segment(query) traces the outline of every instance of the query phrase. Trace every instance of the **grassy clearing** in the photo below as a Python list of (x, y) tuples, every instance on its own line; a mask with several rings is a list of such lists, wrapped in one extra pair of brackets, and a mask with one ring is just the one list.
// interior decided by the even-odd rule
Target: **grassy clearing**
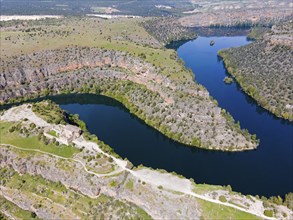
[(57, 138), (59, 137), (59, 133), (58, 135), (57, 132), (53, 130), (52, 130), (48, 132), (47, 133), (54, 137), (58, 137)]
[(132, 190), (133, 188), (133, 184), (134, 186), (133, 180), (128, 180), (128, 181), (125, 186), (127, 189)]
[[(138, 25), (136, 19), (121, 19), (113, 21), (111, 20), (83, 18), (72, 18), (70, 19), (62, 19), (53, 24), (47, 24), (45, 20), (41, 25), (38, 26), (22, 27), (12, 30), (1, 31), (1, 45), (3, 45), (2, 50), (7, 56), (16, 55), (20, 52), (27, 53), (31, 53), (41, 49), (51, 49), (62, 48), (67, 46), (74, 45), (97, 47), (105, 46), (109, 43), (121, 42), (120, 44), (130, 41), (127, 39), (140, 39), (151, 38), (143, 28)], [(32, 29), (32, 27), (40, 27), (40, 29)], [(138, 41), (132, 43), (139, 44)], [(9, 45), (13, 47), (9, 50)], [(21, 49), (17, 48), (21, 45)]]
[(221, 190), (226, 190), (225, 187), (216, 185), (200, 184), (195, 184), (193, 190), (195, 193), (200, 194), (204, 194), (212, 191)]
[(258, 217), (248, 213), (237, 210), (233, 208), (222, 205), (216, 204), (201, 200), (198, 200), (202, 210), (202, 215), (201, 219), (207, 219), (205, 220), (212, 219), (232, 219), (236, 220), (237, 219), (241, 220), (250, 219), (248, 220), (256, 219), (260, 219)]
[(54, 154), (60, 156), (68, 158), (72, 158), (74, 154), (79, 152), (79, 150), (78, 149), (71, 146), (62, 145), (60, 146), (55, 146), (57, 145), (51, 143), (47, 145), (45, 143), (37, 139), (39, 138), (35, 135), (30, 135), (29, 137), (21, 136), (18, 132), (14, 131), (15, 132), (9, 132), (10, 128), (16, 125), (15, 123), (1, 121), (0, 132), (1, 136), (0, 137), (0, 143), (3, 144), (10, 144), (21, 148), (28, 149), (37, 149), (46, 152)]

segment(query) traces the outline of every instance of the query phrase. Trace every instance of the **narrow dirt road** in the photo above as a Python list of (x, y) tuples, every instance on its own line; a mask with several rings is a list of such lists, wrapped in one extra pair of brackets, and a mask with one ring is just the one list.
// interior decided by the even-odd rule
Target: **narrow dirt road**
[(87, 173), (92, 174), (98, 177), (102, 177), (109, 176), (116, 174), (123, 171), (127, 171), (140, 180), (150, 184), (156, 186), (156, 187), (161, 186), (165, 189), (179, 192), (196, 197), (196, 198), (213, 203), (229, 207), (251, 214), (264, 219), (275, 220), (276, 218), (266, 216), (259, 212), (252, 210), (247, 209), (228, 203), (222, 202), (218, 200), (212, 199), (203, 195), (197, 194), (193, 192), (191, 186), (192, 186), (190, 181), (186, 179), (182, 179), (171, 174), (165, 173), (161, 173), (145, 168), (137, 170), (131, 170), (126, 167), (127, 163), (126, 161), (119, 159), (104, 152), (99, 148), (97, 144), (91, 142), (87, 142), (87, 145), (84, 140), (82, 143), (85, 148), (90, 148), (91, 150), (95, 150), (103, 154), (108, 157), (111, 157), (120, 168), (120, 169), (114, 171), (110, 173), (104, 174), (99, 174), (92, 171), (89, 171), (83, 162), (76, 159), (67, 158), (50, 153), (45, 152), (37, 149), (26, 149), (15, 146), (9, 144), (5, 144), (1, 143), (0, 145), (5, 146), (9, 146), (20, 150), (37, 152), (40, 153), (52, 156), (53, 157), (65, 160), (70, 160), (79, 163)]

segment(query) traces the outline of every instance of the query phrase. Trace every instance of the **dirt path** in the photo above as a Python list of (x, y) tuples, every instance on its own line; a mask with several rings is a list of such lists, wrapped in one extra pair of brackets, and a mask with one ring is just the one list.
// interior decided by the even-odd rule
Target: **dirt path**
[(117, 164), (119, 167), (119, 169), (117, 169), (109, 173), (103, 174), (96, 173), (87, 169), (86, 165), (81, 161), (76, 159), (70, 158), (68, 158), (60, 156), (50, 153), (36, 149), (27, 149), (18, 147), (13, 145), (7, 144), (5, 144), (1, 143), (0, 145), (3, 146), (7, 146), (15, 148), (19, 150), (28, 151), (38, 152), (39, 153), (44, 154), (60, 159), (64, 160), (68, 160), (76, 162), (80, 164), (87, 173), (92, 174), (98, 177), (103, 177), (115, 175), (125, 170), (125, 169), (122, 168)]
[[(102, 151), (95, 143), (87, 142), (88, 143), (85, 147), (89, 148), (93, 148), (106, 156), (111, 157), (116, 164), (122, 169), (118, 172), (127, 171), (137, 178), (150, 184), (157, 187), (161, 186), (165, 189), (179, 192), (196, 197), (196, 198), (204, 200), (213, 203), (233, 208), (256, 216), (264, 219), (268, 219), (275, 220), (276, 218), (264, 216), (260, 211), (246, 209), (229, 203), (225, 203), (193, 192), (191, 183), (189, 180), (177, 177), (171, 174), (163, 173), (145, 168), (137, 170), (131, 170), (126, 167), (127, 162), (116, 158)], [(80, 164), (87, 173), (92, 174), (98, 177), (110, 176), (115, 174), (119, 171), (116, 170), (110, 173), (106, 174), (99, 174), (88, 170), (83, 162), (71, 158), (67, 158), (49, 153), (40, 150), (34, 149), (25, 149), (11, 145), (7, 144), (0, 144), (4, 146), (9, 146), (21, 150), (28, 151), (32, 151), (52, 156), (53, 157), (65, 160), (69, 160), (74, 161)], [(84, 142), (81, 143), (85, 144)]]
[[(112, 176), (121, 172), (126, 171), (130, 173), (135, 177), (153, 186), (157, 187), (161, 187), (167, 190), (179, 192), (213, 203), (233, 208), (259, 217), (265, 219), (277, 219), (270, 217), (264, 216), (262, 207), (253, 207), (248, 209), (229, 203), (220, 201), (216, 199), (211, 198), (211, 196), (205, 195), (197, 194), (193, 192), (193, 185), (191, 181), (187, 179), (176, 176), (169, 173), (162, 173), (158, 171), (147, 168), (132, 170), (127, 168), (127, 161), (117, 158), (103, 151), (96, 143), (87, 141), (82, 136), (77, 139), (74, 142), (77, 148), (85, 148), (85, 150), (93, 151), (102, 154), (107, 157), (112, 158), (114, 163), (117, 165), (118, 169), (106, 174), (101, 174), (88, 170), (86, 166), (82, 161), (75, 159), (71, 158), (67, 158), (50, 153), (45, 152), (37, 149), (26, 149), (7, 144), (0, 143), (0, 145), (5, 145), (21, 150), (28, 151), (32, 151), (48, 155), (57, 158), (64, 160), (70, 160), (80, 164), (85, 171), (90, 174), (100, 177)], [(35, 123), (39, 127), (51, 127), (53, 126), (37, 116), (26, 104), (17, 108), (12, 108), (6, 111), (4, 115), (0, 116), (0, 120), (9, 121), (20, 121), (26, 118), (31, 122)]]

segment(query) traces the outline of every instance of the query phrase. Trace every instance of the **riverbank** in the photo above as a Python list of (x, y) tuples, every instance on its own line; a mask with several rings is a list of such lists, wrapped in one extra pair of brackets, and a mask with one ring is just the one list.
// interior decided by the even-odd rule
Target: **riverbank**
[[(269, 29), (260, 30), (258, 34), (256, 29), (253, 33), (258, 39), (250, 44), (239, 48), (234, 48), (222, 50), (218, 53), (222, 58), (227, 69), (228, 73), (232, 75), (243, 89), (244, 92), (255, 100), (256, 100), (259, 105), (271, 112), (276, 116), (293, 122), (293, 104), (291, 96), (292, 89), (293, 67), (292, 63), (286, 61), (292, 57), (293, 46), (292, 41), (289, 40), (292, 34), (292, 22), (285, 23), (273, 26), (271, 30)], [(282, 63), (278, 61), (282, 59)]]
[[(263, 96), (260, 96), (259, 92), (256, 91), (255, 87), (253, 87), (249, 84), (248, 84), (243, 81), (243, 77), (239, 74), (238, 74), (236, 69), (231, 66), (231, 60), (230, 60), (228, 55), (226, 55), (220, 51), (218, 55), (222, 58), (226, 68), (227, 68), (228, 72), (236, 81), (241, 87), (246, 94), (252, 98), (262, 107), (267, 110), (271, 112), (277, 117), (291, 121), (293, 121), (293, 115), (290, 115), (290, 113), (284, 112), (282, 114), (281, 110), (276, 111), (275, 107), (270, 106), (267, 101), (263, 100)], [(289, 105), (289, 111), (292, 105)]]
[[(1, 70), (4, 76), (0, 86), (4, 89), (0, 98), (2, 102), (11, 103), (20, 100), (59, 94), (80, 93), (102, 94), (112, 97), (121, 102), (130, 109), (132, 113), (136, 115), (150, 125), (172, 139), (190, 146), (213, 150), (230, 151), (240, 151), (256, 149), (259, 141), (247, 131), (240, 128), (229, 114), (217, 106), (217, 102), (210, 97), (208, 91), (193, 80), (192, 72), (186, 69), (183, 64), (178, 58), (175, 51), (163, 47), (163, 43), (149, 34), (142, 26), (142, 22), (148, 22), (150, 19), (134, 18), (130, 19), (120, 18), (113, 21), (95, 18), (67, 18), (50, 23), (45, 21), (39, 22), (40, 28), (34, 29), (34, 23), (29, 23), (30, 27), (2, 27), (6, 37), (2, 38), (4, 59), (1, 64)], [(168, 35), (171, 41), (172, 36), (180, 37), (185, 35), (177, 34), (182, 29), (171, 22), (171, 26), (175, 26)], [(13, 32), (23, 28), (27, 29), (19, 36), (27, 43), (22, 46), (19, 40), (14, 38)], [(59, 30), (65, 22), (71, 31), (66, 32)], [(162, 35), (163, 31), (155, 26), (155, 33)], [(94, 28), (97, 23), (102, 27), (99, 31)], [(127, 27), (125, 31), (117, 28), (121, 26)], [(36, 32), (33, 38), (27, 36)], [(22, 48), (22, 56), (19, 48)], [(85, 35), (88, 40), (84, 41)], [(69, 40), (72, 44), (68, 45)]]
[[(237, 36), (235, 37), (199, 37), (197, 40), (188, 42), (177, 49), (179, 57), (184, 60), (187, 68), (191, 68), (195, 74), (196, 81), (205, 86), (211, 95), (217, 100), (220, 107), (227, 110), (240, 125), (256, 135), (260, 140), (260, 144), (257, 150), (236, 155), (207, 155), (201, 152), (200, 156), (193, 155), (188, 161), (191, 163), (205, 157), (205, 160), (214, 162), (208, 163), (201, 161), (194, 164), (197, 167), (209, 167), (204, 170), (210, 174), (204, 175), (194, 169), (194, 171), (186, 172), (188, 164), (180, 173), (187, 172), (185, 175), (196, 176), (203, 176), (202, 181), (207, 181), (214, 182), (221, 180), (221, 185), (230, 183), (233, 188), (239, 187), (237, 190), (248, 193), (266, 195), (283, 195), (292, 191), (292, 143), (292, 123), (278, 118), (258, 105), (255, 101), (244, 93), (239, 85), (234, 82), (228, 85), (223, 82), (224, 78), (228, 76), (222, 60), (218, 56), (218, 51), (227, 48), (233, 48), (237, 49), (246, 45), (252, 44), (247, 40), (246, 36)], [(182, 155), (174, 158), (180, 158), (180, 164), (185, 164), (183, 157), (188, 158), (188, 153)], [(238, 177), (233, 178), (235, 172), (242, 172), (241, 179)], [(216, 178), (211, 178), (215, 170), (221, 174)], [(216, 42), (213, 47), (209, 46), (212, 39)], [(268, 161), (278, 161), (278, 163), (271, 163)], [(226, 183), (223, 174), (228, 181)], [(283, 179), (282, 183), (277, 179)], [(278, 172), (282, 169), (282, 174)], [(268, 182), (272, 184), (265, 184)]]
[[(226, 217), (232, 217), (235, 219), (246, 217), (246, 218), (255, 216), (263, 218), (272, 219), (266, 213), (267, 208), (264, 208), (260, 200), (255, 197), (245, 197), (240, 194), (236, 194), (223, 187), (215, 187), (207, 185), (198, 185), (193, 182), (182, 177), (160, 171), (155, 171), (144, 167), (140, 167), (136, 169), (129, 169), (129, 162), (122, 160), (103, 151), (96, 143), (78, 138), (72, 142), (75, 144), (71, 147), (79, 149), (74, 155), (65, 157), (56, 155), (55, 150), (50, 153), (39, 149), (32, 149), (27, 146), (24, 148), (11, 145), (7, 143), (7, 134), (1, 144), (0, 151), (5, 160), (0, 162), (2, 167), (10, 164), (10, 158), (14, 158), (12, 166), (14, 170), (21, 173), (26, 178), (30, 175), (40, 175), (45, 179), (56, 182), (58, 181), (65, 186), (66, 190), (73, 189), (75, 193), (79, 192), (80, 196), (87, 195), (92, 199), (99, 199), (103, 193), (108, 197), (112, 197), (128, 201), (141, 207), (153, 218), (158, 218), (170, 216), (176, 216), (180, 218), (190, 216), (188, 215), (196, 216), (200, 215), (214, 217), (218, 208), (220, 208), (221, 216)], [(28, 114), (31, 109), (30, 105), (24, 105), (7, 110), (2, 113), (0, 120), (11, 123), (20, 123), (21, 130), (28, 125), (34, 124), (37, 126), (32, 130), (39, 129), (45, 130), (52, 129), (56, 125), (50, 124), (32, 112)], [(6, 186), (1, 186), (2, 196), (23, 208), (24, 206), (19, 196), (24, 193), (21, 189), (18, 193), (13, 195), (14, 190)], [(291, 216), (293, 212), (284, 207), (269, 203), (269, 205), (280, 211), (275, 211), (274, 216), (277, 217)], [(101, 174), (101, 168), (98, 169), (101, 157), (108, 158), (107, 161), (114, 165), (115, 169)], [(44, 205), (34, 209), (34, 213), (40, 217), (48, 211)], [(95, 188), (88, 181), (76, 183), (88, 174), (91, 176), (91, 181)], [(148, 193), (143, 195), (149, 197), (142, 200), (139, 199), (142, 191), (148, 190)], [(149, 199), (152, 197), (165, 205), (158, 206)], [(184, 209), (189, 206), (189, 211), (185, 212), (177, 202), (179, 196)], [(207, 203), (213, 206), (213, 212), (206, 213)], [(36, 200), (32, 197), (25, 197), (27, 202), (34, 204)], [(1, 127), (3, 133), (10, 132), (18, 136), (18, 131), (9, 131)], [(31, 131), (29, 136), (21, 138), (28, 139), (34, 136), (35, 132)], [(59, 202), (53, 199), (53, 203), (49, 207), (56, 206)], [(26, 169), (20, 165), (26, 160)], [(176, 213), (171, 211), (176, 203)], [(196, 210), (190, 212), (194, 207), (198, 207), (200, 211)], [(69, 208), (66, 207), (67, 213), (72, 213)], [(94, 159), (91, 155), (101, 155)], [(17, 159), (21, 154), (22, 162)], [(30, 195), (27, 188), (26, 196)], [(127, 177), (121, 179), (127, 172)], [(148, 216), (141, 211), (142, 216)], [(8, 182), (11, 180), (4, 175)], [(79, 175), (78, 180), (73, 176)], [(68, 172), (70, 172), (70, 176), (66, 178)], [(188, 196), (182, 198), (182, 194)], [(57, 212), (53, 216), (58, 217)], [(45, 167), (44, 163), (50, 165)], [(71, 167), (75, 167), (74, 172)], [(171, 185), (170, 182), (177, 183)], [(96, 192), (98, 185), (98, 195)], [(88, 161), (87, 157), (92, 158)], [(78, 156), (80, 153), (83, 157)], [(53, 140), (53, 136), (49, 139)], [(37, 191), (37, 195), (41, 193)], [(168, 201), (164, 198), (168, 197)]]

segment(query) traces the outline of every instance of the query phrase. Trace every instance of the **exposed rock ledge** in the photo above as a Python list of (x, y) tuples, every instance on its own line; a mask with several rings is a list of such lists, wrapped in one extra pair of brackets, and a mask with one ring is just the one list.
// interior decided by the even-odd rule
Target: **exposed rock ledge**
[(1, 60), (0, 83), (0, 102), (10, 102), (16, 98), (25, 98), (43, 95), (75, 92), (96, 93), (101, 93), (118, 99), (136, 115), (144, 120), (149, 124), (171, 138), (186, 144), (209, 149), (236, 151), (255, 149), (258, 143), (252, 141), (251, 136), (237, 127), (228, 115), (218, 107), (203, 87), (193, 82), (179, 82), (181, 85), (160, 73), (160, 69), (140, 59), (123, 52), (104, 50), (96, 48), (82, 48), (75, 47), (62, 50), (50, 50), (21, 56), (8, 60)]

